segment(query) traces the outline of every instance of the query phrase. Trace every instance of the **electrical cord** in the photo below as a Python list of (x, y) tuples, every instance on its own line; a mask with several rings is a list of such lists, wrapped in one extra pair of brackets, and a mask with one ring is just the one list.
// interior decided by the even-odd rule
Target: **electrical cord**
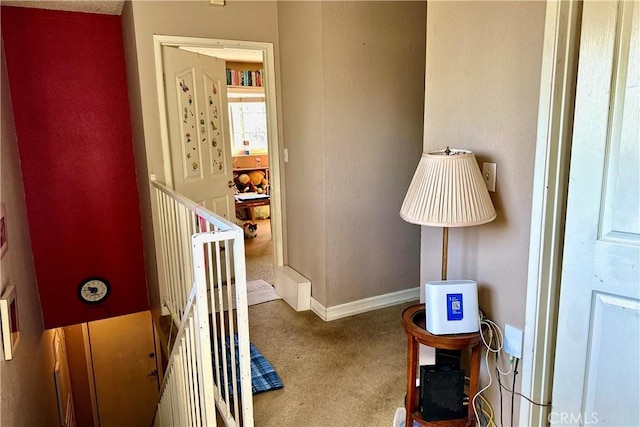
[(548, 407), (552, 405), (552, 403), (551, 402), (547, 403), (546, 404), (537, 402), (522, 394), (508, 388), (503, 385), (502, 388), (506, 391), (513, 394), (521, 397), (528, 401), (530, 403), (537, 406), (544, 407)]
[[(481, 337), (484, 343), (488, 350), (497, 355), (501, 352), (504, 346), (504, 337), (502, 332), (499, 326), (494, 322), (487, 318), (483, 318), (480, 324), (489, 328), (490, 339), (495, 335), (496, 339), (496, 348), (491, 347), (486, 341), (484, 336), (481, 332)], [(503, 375), (507, 375), (511, 374), (513, 366), (511, 363), (508, 371), (504, 372), (500, 369), (499, 365), (496, 359), (496, 369), (499, 373)], [(489, 370), (488, 364), (486, 369)]]
[[(479, 404), (482, 413), (486, 422), (485, 427), (497, 427), (494, 420), (494, 416), (493, 409), (489, 402), (484, 398), (481, 394), (479, 397), (481, 401)], [(487, 410), (483, 409), (485, 405), (489, 409)]]
[[(516, 386), (516, 379), (518, 371), (517, 371), (519, 360), (520, 359), (516, 358), (513, 373), (513, 378), (512, 389), (515, 390)], [(514, 408), (515, 394), (511, 394), (511, 416), (510, 418), (512, 427), (514, 424)]]
[[(510, 375), (514, 366), (510, 363), (509, 370), (505, 372), (500, 369), (498, 357), (504, 346), (504, 337), (501, 330), (497, 324), (486, 317), (482, 313), (480, 321), (480, 335), (483, 343), (486, 348), (485, 357), (485, 363), (489, 379), (488, 384), (474, 395), (472, 399), (472, 403), (477, 422), (479, 419), (478, 411), (476, 407), (476, 400), (479, 396), (484, 399), (481, 394), (490, 388), (493, 382), (489, 361), (489, 354), (492, 353), (496, 356), (496, 375), (500, 389), (509, 390), (500, 382), (500, 375)], [(501, 425), (502, 423), (502, 396), (501, 398)], [(490, 337), (488, 342), (485, 333)]]
[[(509, 360), (509, 369), (505, 372), (500, 369), (499, 362), (499, 353), (503, 350), (504, 344), (504, 337), (502, 332), (498, 325), (480, 313), (480, 336), (483, 343), (486, 348), (485, 357), (485, 362), (489, 379), (488, 384), (477, 392), (473, 397), (471, 401), (476, 419), (476, 424), (484, 427), (497, 427), (495, 422), (493, 409), (489, 403), (481, 394), (491, 387), (493, 380), (489, 363), (489, 354), (494, 353), (496, 361), (496, 378), (500, 392), (500, 422), (502, 427), (503, 419), (503, 405), (502, 389), (511, 393), (511, 425), (514, 425), (514, 409), (515, 395), (518, 395), (534, 405), (542, 407), (547, 407), (551, 406), (551, 402), (545, 404), (534, 401), (528, 397), (520, 393), (515, 391), (516, 384), (517, 370), (519, 359), (511, 356)], [(502, 382), (500, 376), (502, 375), (507, 376), (513, 373), (513, 378), (512, 389), (507, 388)], [(482, 420), (486, 421), (485, 426), (482, 425)], [(485, 409), (486, 406), (489, 410)]]
[(486, 427), (487, 424), (485, 412), (486, 412), (483, 407), (481, 401), (479, 401), (478, 404), (478, 408), (477, 408), (483, 416), (479, 422), (479, 423), (482, 427)]
[(499, 387), (500, 407), (500, 423), (501, 427), (503, 427), (503, 397), (501, 380), (500, 375), (497, 368), (498, 360), (498, 353), (495, 353), (496, 369), (496, 375)]
[[(476, 406), (476, 399), (485, 391), (490, 388), (493, 380), (491, 374), (489, 367), (489, 361), (488, 357), (490, 353), (494, 353), (499, 352), (502, 348), (502, 335), (500, 331), (496, 338), (497, 344), (496, 348), (492, 347), (494, 334), (493, 327), (494, 323), (485, 318), (484, 317), (481, 321), (480, 335), (483, 343), (487, 350), (485, 353), (485, 362), (489, 376), (489, 383), (485, 387), (481, 389), (473, 396), (472, 401), (475, 416), (477, 421), (479, 420), (478, 412)], [(487, 327), (489, 338), (489, 342), (487, 342), (483, 328), (483, 326)]]

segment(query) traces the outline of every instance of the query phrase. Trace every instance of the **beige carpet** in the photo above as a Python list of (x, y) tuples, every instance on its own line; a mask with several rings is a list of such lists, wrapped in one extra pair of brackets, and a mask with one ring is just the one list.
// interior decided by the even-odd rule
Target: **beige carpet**
[(249, 307), (249, 317), (251, 341), (270, 362), (284, 383), (284, 388), (254, 396), (254, 418), (256, 427), (338, 427), (345, 426), (392, 427), (396, 409), (404, 405), (406, 390), (406, 361), (407, 337), (401, 325), (401, 311), (413, 303), (398, 305), (330, 322), (324, 322), (311, 312), (295, 312), (282, 299)]
[[(413, 303), (399, 305), (330, 322), (324, 322), (312, 312), (296, 312), (281, 299), (249, 306), (250, 339), (272, 365), (284, 383), (283, 388), (254, 396), (254, 419), (256, 427), (334, 427), (349, 426), (392, 427), (396, 408), (403, 406), (406, 392), (406, 357), (407, 339), (401, 324), (401, 311)], [(248, 281), (261, 280), (273, 283), (272, 245), (269, 220), (258, 220), (258, 238), (245, 240)]]
[(272, 284), (274, 284), (273, 253), (273, 244), (271, 234), (270, 219), (256, 220), (258, 226), (257, 233), (257, 237), (250, 239), (245, 239), (245, 251), (246, 263), (247, 281), (259, 280), (260, 279)]

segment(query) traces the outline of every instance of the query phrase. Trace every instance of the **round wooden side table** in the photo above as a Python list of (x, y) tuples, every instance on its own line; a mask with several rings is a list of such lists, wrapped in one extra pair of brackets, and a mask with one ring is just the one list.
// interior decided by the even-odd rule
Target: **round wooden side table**
[[(425, 304), (416, 304), (405, 309), (402, 314), (402, 325), (407, 334), (408, 341), (407, 364), (407, 393), (405, 405), (406, 413), (405, 426), (412, 427), (414, 421), (423, 426), (448, 426), (452, 427), (471, 426), (475, 424), (475, 415), (472, 403), (473, 396), (477, 393), (479, 385), (480, 352), (482, 340), (479, 332), (463, 334), (441, 335), (435, 335), (428, 332), (425, 328)], [(467, 417), (453, 420), (431, 421), (424, 421), (418, 405), (418, 390), (416, 386), (417, 366), (419, 362), (418, 355), (419, 344), (440, 349), (453, 350), (470, 350), (471, 354), (469, 370), (468, 408)]]

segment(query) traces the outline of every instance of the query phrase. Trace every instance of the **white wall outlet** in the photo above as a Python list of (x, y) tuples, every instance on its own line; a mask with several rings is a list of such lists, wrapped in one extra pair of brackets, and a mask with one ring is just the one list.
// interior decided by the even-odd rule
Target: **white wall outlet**
[(523, 338), (523, 331), (512, 326), (508, 324), (505, 324), (504, 351), (510, 355), (518, 359), (522, 358)]
[(487, 187), (488, 191), (495, 192), (496, 184), (496, 163), (491, 163), (483, 162), (482, 174), (483, 178)]
[(283, 150), (283, 160), (285, 163), (289, 161), (288, 150), (289, 149), (285, 148)]

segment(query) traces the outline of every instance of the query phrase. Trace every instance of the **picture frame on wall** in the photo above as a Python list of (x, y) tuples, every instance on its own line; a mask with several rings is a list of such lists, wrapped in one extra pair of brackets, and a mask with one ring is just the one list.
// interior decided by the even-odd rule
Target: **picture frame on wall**
[(7, 252), (8, 246), (7, 226), (6, 221), (6, 214), (5, 203), (1, 203), (0, 206), (0, 258), (4, 257), (5, 253)]
[(2, 342), (5, 360), (12, 360), (20, 340), (16, 295), (16, 291), (14, 285), (9, 285), (0, 298), (0, 321), (2, 336)]

